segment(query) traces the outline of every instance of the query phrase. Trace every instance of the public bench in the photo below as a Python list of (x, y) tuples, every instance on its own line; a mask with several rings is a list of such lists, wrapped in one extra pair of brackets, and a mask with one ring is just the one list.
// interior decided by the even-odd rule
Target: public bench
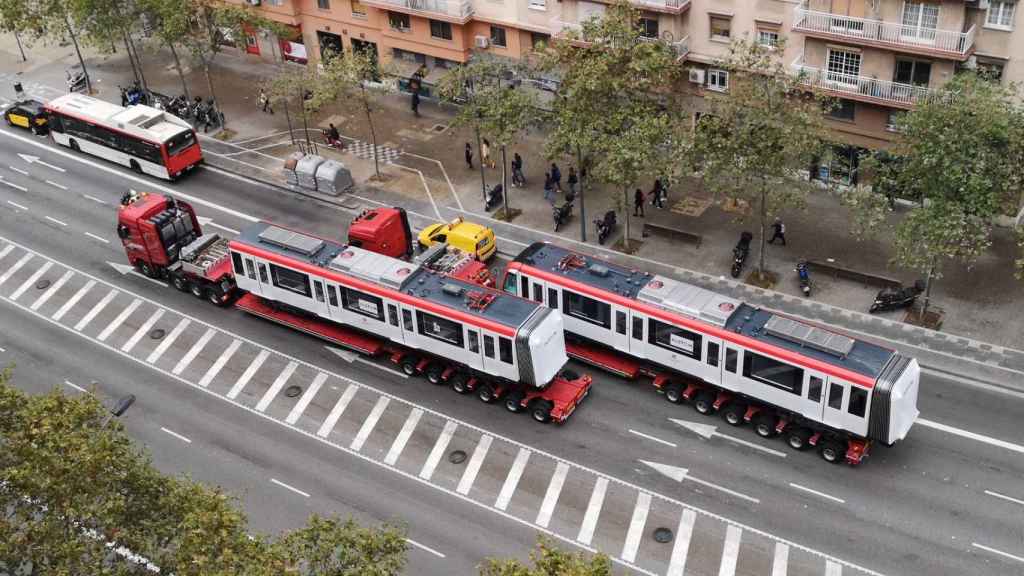
[(645, 222), (642, 233), (643, 237), (647, 237), (654, 233), (673, 238), (694, 244), (698, 249), (702, 242), (702, 235), (672, 227), (649, 222)]
[(859, 270), (852, 269), (834, 262), (826, 262), (814, 260), (807, 261), (808, 268), (812, 270), (830, 274), (835, 278), (841, 278), (865, 284), (877, 286), (881, 288), (892, 287), (898, 287), (902, 285), (900, 281), (892, 278)]

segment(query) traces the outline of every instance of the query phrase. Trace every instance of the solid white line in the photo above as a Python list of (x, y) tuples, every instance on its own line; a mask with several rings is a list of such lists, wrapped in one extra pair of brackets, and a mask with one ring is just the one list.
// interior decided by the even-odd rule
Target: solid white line
[(169, 334), (167, 334), (155, 349), (151, 352), (146, 361), (151, 364), (156, 362), (176, 340), (186, 328), (190, 325), (191, 321), (187, 318), (182, 318)]
[(13, 171), (17, 172), (23, 175), (28, 176), (29, 172), (19, 168), (13, 166), (9, 166), (9, 169)]
[(85, 232), (84, 235), (91, 238), (102, 242), (108, 245), (110, 241), (106, 239), (94, 234), (90, 232)]
[(84, 393), (89, 393), (87, 390), (67, 380), (64, 380), (64, 384), (74, 389)]
[(813, 494), (818, 496), (841, 504), (845, 504), (845, 500), (818, 491), (795, 483), (790, 482), (789, 485), (794, 488), (805, 492)]
[(305, 391), (288, 415), (285, 421), (289, 424), (294, 424), (301, 416), (309, 404), (318, 392), (322, 385), (328, 377), (326, 373), (320, 372), (315, 377), (310, 385)]
[(197, 356), (208, 343), (216, 333), (212, 328), (208, 328), (203, 334), (173, 368), (172, 373), (179, 376), (184, 370)]
[(395, 375), (404, 379), (408, 379), (410, 377), (399, 370), (394, 369), (374, 362), (360, 356), (356, 356), (353, 360), (372, 367)]
[(559, 461), (549, 482), (541, 507), (534, 523), (546, 529), (551, 520), (552, 515), (570, 467), (564, 462)]
[(64, 274), (45, 291), (29, 308), (34, 311), (37, 310), (57, 292), (74, 274), (74, 272), (68, 269)]
[(8, 244), (2, 249), (4, 250), (0, 250), (0, 259), (2, 259), (8, 255), (14, 248), (14, 245), (10, 244)]
[(517, 487), (519, 481), (532, 452), (524, 447), (520, 447), (516, 457), (508, 473), (494, 505), (498, 510), (505, 511)]
[(318, 430), (317, 435), (323, 438), (327, 437), (331, 432), (357, 391), (358, 387), (354, 384), (350, 384), (346, 389)]
[(1010, 559), (1020, 562), (1024, 563), (1024, 557), (1019, 556), (1005, 552), (980, 544), (976, 543), (972, 543), (972, 546), (1004, 557)]
[(400, 456), (419, 421), (423, 414), (423, 410), (418, 408), (413, 408), (391, 446), (383, 462), (390, 466), (394, 466)]
[(689, 547), (692, 537), (696, 516), (695, 511), (688, 509), (684, 509), (676, 532), (676, 537), (671, 556), (668, 570), (665, 576), (684, 576), (685, 567), (687, 560)]
[(189, 444), (193, 442), (188, 438), (165, 427), (161, 427), (161, 430), (168, 434), (177, 438)]
[(141, 299), (136, 298), (101, 332), (97, 338), (99, 342), (104, 342), (142, 303)]
[(95, 285), (96, 281), (91, 279), (85, 284), (67, 301), (59, 309), (52, 317), (53, 321), (58, 321), (62, 319), (64, 315), (80, 301), (82, 297), (92, 289)]
[(158, 308), (136, 331), (129, 340), (125, 342), (121, 349), (124, 352), (130, 352), (145, 335), (152, 329), (155, 324), (164, 314), (165, 310), (161, 308)]
[(242, 340), (234, 339), (211, 366), (198, 383), (200, 387), (206, 388), (219, 373), (228, 361), (242, 344)]
[(45, 180), (46, 183), (58, 188), (62, 190), (66, 190), (69, 189), (65, 186), (61, 184), (54, 182), (50, 180)]
[(984, 493), (991, 496), (1022, 505), (1024, 505), (1024, 500), (1014, 498), (998, 493), (989, 490), (985, 490)]
[(0, 277), (0, 285), (2, 285), (22, 267), (35, 256), (30, 252), (24, 254), (19, 260)]
[(241, 233), (237, 230), (218, 224), (214, 222), (209, 222), (207, 226), (215, 227), (237, 236)]
[(107, 204), (107, 202), (106, 201), (95, 197), (88, 194), (82, 194), (83, 197), (90, 200), (100, 204)]
[(271, 482), (291, 491), (304, 497), (309, 498), (310, 494), (307, 493), (275, 479), (271, 478), (270, 480)]
[(67, 227), (67, 223), (49, 216), (44, 216), (45, 219), (55, 223), (63, 227)]
[(443, 559), (446, 558), (446, 555), (438, 551), (424, 545), (409, 538), (405, 538), (406, 542), (416, 547)]
[(646, 439), (654, 441), (674, 448), (678, 446), (674, 443), (631, 429), (628, 429), (628, 432)]
[(631, 564), (635, 562), (641, 540), (649, 512), (651, 501), (651, 494), (647, 492), (639, 492), (637, 498), (621, 555), (620, 555), (623, 560)]
[(28, 210), (28, 207), (22, 205), (10, 200), (7, 200), (7, 203), (19, 209), (26, 211)]
[(255, 408), (258, 412), (264, 412), (269, 405), (276, 397), (299, 365), (293, 361), (288, 363), (269, 388), (257, 404)]
[(715, 431), (712, 436), (720, 437), (732, 442), (738, 444), (770, 454), (784, 458), (788, 457), (786, 453), (762, 446), (755, 443)]
[(826, 560), (826, 567), (825, 576), (841, 576), (842, 572), (842, 566), (839, 564), (830, 560)]
[(0, 177), (0, 183), (4, 184), (8, 186), (19, 190), (23, 192), (28, 192), (28, 189), (25, 187), (5, 180)]
[(226, 395), (230, 399), (235, 399), (260, 368), (270, 354), (267, 349), (261, 349), (257, 355)]
[(28, 290), (28, 288), (34, 285), (36, 281), (52, 267), (53, 263), (48, 261), (38, 269), (9, 296), (10, 300), (15, 301)]
[(359, 452), (363, 446), (390, 402), (390, 398), (382, 395), (375, 404), (369, 415), (366, 418), (356, 436), (350, 444), (350, 449)]
[(79, 320), (73, 328), (77, 331), (82, 331), (119, 293), (119, 291), (112, 288), (86, 315)]
[(458, 425), (453, 420), (447, 420), (441, 433), (438, 437), (432, 449), (419, 474), (419, 477), (424, 480), (430, 480), (446, 449), (451, 440)]
[(752, 497), (736, 491), (732, 490), (711, 482), (699, 479), (691, 475), (687, 475), (685, 479), (734, 496), (739, 498), (744, 499), (756, 504), (760, 503), (759, 498)]
[(590, 545), (592, 540), (603, 504), (608, 484), (608, 479), (604, 477), (599, 477), (596, 481), (578, 534), (576, 540), (586, 545)]
[(467, 495), (471, 489), (492, 443), (493, 437), (485, 434), (481, 436), (467, 467), (463, 474), (457, 487), (456, 492), (460, 494)]
[(734, 576), (738, 558), (740, 543), (742, 531), (732, 524), (728, 524), (723, 553), (718, 574), (720, 576)]
[(773, 563), (771, 576), (786, 576), (788, 571), (788, 564), (789, 548), (787, 545), (777, 542), (775, 545)]
[(925, 419), (919, 418), (915, 421), (921, 425), (959, 436), (1016, 452), (1024, 454), (1024, 446), (1019, 445), (986, 436)]

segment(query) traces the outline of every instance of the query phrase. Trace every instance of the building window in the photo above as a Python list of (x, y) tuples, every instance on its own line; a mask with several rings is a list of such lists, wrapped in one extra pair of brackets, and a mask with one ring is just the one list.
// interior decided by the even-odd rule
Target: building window
[(926, 61), (897, 59), (894, 74), (894, 82), (904, 84), (927, 87), (930, 81), (931, 63)]
[(984, 61), (978, 61), (976, 71), (981, 78), (997, 83), (1001, 82), (1003, 75), (1004, 67), (1004, 63), (1000, 62)]
[(490, 40), (492, 45), (499, 47), (507, 47), (506, 32), (505, 28), (494, 26), (490, 26)]
[(709, 69), (707, 75), (707, 83), (708, 89), (721, 92), (724, 92), (728, 90), (729, 72), (724, 70), (716, 69)]
[(1014, 0), (991, 0), (986, 19), (986, 26), (1009, 30), (1013, 29), (1013, 23), (1016, 1)]
[(902, 26), (900, 30), (900, 37), (925, 40), (935, 40), (939, 11), (939, 4), (924, 2), (905, 1), (903, 9)]
[(828, 78), (830, 81), (856, 85), (860, 74), (861, 54), (856, 52), (851, 52), (839, 50), (829, 50), (827, 65), (828, 71)]
[(546, 0), (530, 0), (529, 4), (529, 8), (533, 9), (542, 10), (546, 10)]
[(405, 32), (410, 30), (410, 18), (407, 14), (392, 12), (388, 13), (389, 24), (391, 29)]
[(897, 110), (893, 109), (888, 112), (886, 124), (886, 130), (892, 132), (899, 132), (899, 120), (900, 116), (905, 112), (901, 110)]
[(452, 40), (452, 29), (450, 23), (436, 20), (429, 20), (431, 35), (434, 38), (446, 40)]
[(855, 101), (844, 99), (839, 99), (831, 104), (828, 110), (828, 115), (833, 119), (849, 121), (854, 121), (855, 117)]
[(319, 9), (324, 10), (330, 10), (330, 0), (317, 0), (317, 5)]
[(353, 17), (363, 19), (367, 18), (367, 13), (366, 6), (358, 0), (351, 0), (351, 10)]
[(544, 50), (550, 41), (550, 36), (547, 34), (532, 32), (531, 35), (531, 43), (534, 50)]
[(777, 29), (769, 29), (759, 28), (757, 31), (757, 41), (761, 46), (769, 48), (776, 48), (779, 44), (780, 37)]
[(731, 35), (731, 17), (711, 15), (710, 20), (710, 36), (712, 40), (729, 42)]
[(651, 18), (641, 17), (638, 21), (639, 32), (642, 37), (649, 38), (658, 38), (659, 36), (658, 18)]

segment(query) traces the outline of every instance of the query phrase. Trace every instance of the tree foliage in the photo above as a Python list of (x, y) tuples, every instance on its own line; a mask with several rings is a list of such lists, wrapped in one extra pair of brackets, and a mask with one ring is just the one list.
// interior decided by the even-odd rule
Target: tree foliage
[(612, 566), (610, 559), (605, 554), (599, 554), (589, 557), (582, 553), (568, 553), (558, 548), (548, 539), (542, 536), (538, 540), (537, 547), (530, 555), (532, 566), (528, 566), (516, 559), (488, 559), (480, 568), (480, 576), (612, 576)]

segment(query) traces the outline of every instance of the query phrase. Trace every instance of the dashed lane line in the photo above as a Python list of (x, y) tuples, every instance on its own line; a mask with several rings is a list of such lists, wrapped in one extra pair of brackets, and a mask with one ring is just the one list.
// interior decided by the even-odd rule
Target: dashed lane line
[(84, 232), (84, 235), (93, 239), (101, 242), (105, 244), (109, 244), (111, 242), (110, 241), (106, 239), (94, 234), (90, 232)]
[(159, 428), (164, 432), (188, 444), (192, 444), (192, 440), (184, 436), (165, 427)]
[(1024, 446), (972, 432), (930, 420), (919, 418), (916, 421), (917, 424), (987, 444), (1019, 453), (1024, 454)]
[(974, 547), (997, 555), (1009, 559), (1014, 560), (1018, 562), (1024, 563), (1024, 557), (1013, 554), (1006, 552), (984, 545), (975, 542), (971, 544)]
[(985, 490), (984, 493), (990, 496), (1024, 506), (1024, 500), (1019, 499), (1008, 496), (989, 490)]
[(29, 176), (29, 172), (25, 170), (13, 166), (9, 166), (8, 168), (13, 171), (21, 174), (27, 176)]
[(67, 223), (47, 215), (48, 216), (44, 216), (45, 219), (56, 224), (60, 226), (65, 227), (67, 226)]
[(67, 380), (64, 380), (64, 384), (80, 392), (85, 393), (89, 393), (87, 390)]
[(405, 538), (405, 541), (417, 548), (421, 549), (439, 558), (444, 559), (446, 558), (446, 555), (432, 548), (431, 548), (409, 538)]
[(632, 429), (628, 429), (628, 432), (635, 435), (673, 448), (677, 448), (676, 444)]
[(49, 180), (45, 180), (46, 183), (59, 189), (67, 191), (68, 187), (59, 183)]
[(29, 211), (28, 207), (25, 206), (15, 202), (11, 200), (7, 200), (7, 203), (12, 206), (19, 209), (25, 211)]
[(310, 498), (310, 494), (287, 484), (278, 480), (274, 478), (271, 478), (270, 481), (275, 484), (293, 492), (302, 496), (306, 498)]
[(815, 495), (822, 498), (841, 504), (845, 504), (845, 500), (795, 483), (791, 482), (789, 484), (791, 487), (803, 492)]

